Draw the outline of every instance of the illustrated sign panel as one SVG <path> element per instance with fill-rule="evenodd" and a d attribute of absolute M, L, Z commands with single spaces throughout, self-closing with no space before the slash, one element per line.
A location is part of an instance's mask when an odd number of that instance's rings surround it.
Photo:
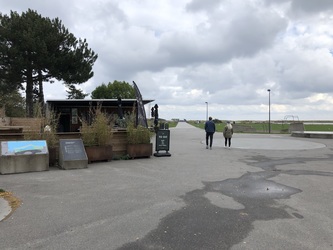
<path fill-rule="evenodd" d="M 64 161 L 77 160 L 85 160 L 88 158 L 87 157 L 82 140 L 80 139 L 61 139 L 60 141 L 59 139 L 61 153 Z"/>
<path fill-rule="evenodd" d="M 169 151 L 170 137 L 170 130 L 158 130 L 156 136 L 156 151 L 162 150 Z"/>
<path fill-rule="evenodd" d="M 21 155 L 42 154 L 46 154 L 48 153 L 47 144 L 45 140 L 35 140 L 31 141 L 2 141 L 1 144 L 1 154 L 2 156 L 15 155 Z"/>

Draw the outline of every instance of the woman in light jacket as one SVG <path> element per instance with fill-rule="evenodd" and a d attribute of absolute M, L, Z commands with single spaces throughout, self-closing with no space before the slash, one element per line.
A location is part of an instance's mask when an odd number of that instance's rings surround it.
<path fill-rule="evenodd" d="M 225 139 L 225 147 L 227 147 L 227 141 L 228 143 L 229 148 L 231 145 L 231 140 L 233 133 L 233 128 L 229 121 L 228 120 L 226 126 L 225 126 L 223 131 L 223 135 Z"/>

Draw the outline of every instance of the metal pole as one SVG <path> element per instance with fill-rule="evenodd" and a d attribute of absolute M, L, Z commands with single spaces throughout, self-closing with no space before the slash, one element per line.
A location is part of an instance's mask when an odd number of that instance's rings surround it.
<path fill-rule="evenodd" d="M 270 101 L 270 91 L 272 90 L 268 89 L 267 91 L 269 92 L 269 133 L 271 133 L 271 115 L 270 112 L 271 114 Z"/>
<path fill-rule="evenodd" d="M 208 102 L 204 102 L 206 103 L 206 119 L 208 122 Z"/>

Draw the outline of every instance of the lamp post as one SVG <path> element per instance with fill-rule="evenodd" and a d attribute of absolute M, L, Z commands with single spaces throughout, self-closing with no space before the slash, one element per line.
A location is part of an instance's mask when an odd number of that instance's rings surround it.
<path fill-rule="evenodd" d="M 206 103 L 206 121 L 208 121 L 208 102 L 204 102 Z"/>
<path fill-rule="evenodd" d="M 270 105 L 270 91 L 272 90 L 268 89 L 267 90 L 269 94 L 269 133 L 271 133 L 271 113 L 270 115 L 271 111 L 270 108 L 271 110 Z"/>

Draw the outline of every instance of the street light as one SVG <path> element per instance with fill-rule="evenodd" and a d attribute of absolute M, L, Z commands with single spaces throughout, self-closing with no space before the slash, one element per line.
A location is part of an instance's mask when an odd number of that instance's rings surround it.
<path fill-rule="evenodd" d="M 206 119 L 208 122 L 208 102 L 204 102 L 206 103 Z"/>
<path fill-rule="evenodd" d="M 271 114 L 270 107 L 270 91 L 272 90 L 268 89 L 267 90 L 269 94 L 269 133 L 271 133 L 271 115 L 270 112 Z"/>

